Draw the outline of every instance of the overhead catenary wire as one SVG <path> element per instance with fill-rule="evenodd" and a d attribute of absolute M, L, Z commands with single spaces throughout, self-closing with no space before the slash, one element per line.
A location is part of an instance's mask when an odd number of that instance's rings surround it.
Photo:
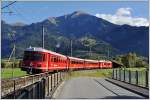
<path fill-rule="evenodd" d="M 11 6 L 13 4 L 17 2 L 18 1 L 14 1 L 6 5 L 1 8 L 2 9 L 8 8 L 10 10 L 10 7 L 15 11 L 11 12 L 13 11 L 4 11 L 6 12 L 3 11 L 2 13 L 7 13 L 11 14 L 16 12 L 17 14 L 16 15 L 20 16 L 20 18 L 26 22 L 28 22 L 28 19 L 23 16 L 20 12 L 19 10 L 18 12 L 18 10 L 15 6 Z"/>
<path fill-rule="evenodd" d="M 2 7 L 1 9 L 7 8 L 8 7 L 18 1 L 14 1 L 9 4 Z"/>

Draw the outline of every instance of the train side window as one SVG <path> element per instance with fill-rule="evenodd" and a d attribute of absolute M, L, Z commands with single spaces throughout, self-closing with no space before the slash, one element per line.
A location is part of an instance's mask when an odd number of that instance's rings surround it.
<path fill-rule="evenodd" d="M 59 58 L 57 56 L 57 62 L 59 62 Z"/>
<path fill-rule="evenodd" d="M 54 57 L 54 61 L 55 63 L 57 59 Z"/>
<path fill-rule="evenodd" d="M 50 55 L 49 57 L 49 61 L 51 62 L 52 61 L 52 57 Z"/>
<path fill-rule="evenodd" d="M 54 62 L 57 62 L 57 58 L 54 57 Z"/>
<path fill-rule="evenodd" d="M 57 59 L 54 57 L 54 61 L 55 63 Z"/>
<path fill-rule="evenodd" d="M 56 58 L 56 62 L 60 61 L 59 60 L 57 56 Z"/>
<path fill-rule="evenodd" d="M 52 59 L 52 62 L 54 62 L 54 56 Z"/>
<path fill-rule="evenodd" d="M 53 55 L 51 58 L 51 62 L 53 62 Z"/>
<path fill-rule="evenodd" d="M 60 61 L 59 60 L 57 56 L 56 58 L 56 62 Z"/>
<path fill-rule="evenodd" d="M 59 62 L 59 58 L 57 56 L 57 62 Z"/>
<path fill-rule="evenodd" d="M 49 56 L 49 61 L 51 61 L 51 56 Z"/>

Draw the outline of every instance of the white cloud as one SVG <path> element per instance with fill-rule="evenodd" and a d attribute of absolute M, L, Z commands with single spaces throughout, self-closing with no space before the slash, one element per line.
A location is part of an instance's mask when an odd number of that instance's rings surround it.
<path fill-rule="evenodd" d="M 121 16 L 130 16 L 131 14 L 132 9 L 130 8 L 119 8 L 116 13 L 116 15 Z"/>
<path fill-rule="evenodd" d="M 114 15 L 108 14 L 96 14 L 95 16 L 106 20 L 112 23 L 120 25 L 127 24 L 133 26 L 149 26 L 149 21 L 145 18 L 138 18 L 132 17 L 132 9 L 130 8 L 119 8 Z"/>

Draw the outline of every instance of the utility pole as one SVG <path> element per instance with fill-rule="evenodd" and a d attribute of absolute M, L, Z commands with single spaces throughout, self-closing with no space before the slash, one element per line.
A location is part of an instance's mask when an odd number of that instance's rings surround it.
<path fill-rule="evenodd" d="M 15 58 L 16 54 L 16 50 L 15 39 L 14 41 L 14 56 L 13 60 L 13 64 L 12 68 L 13 66 L 12 71 L 12 79 L 14 76 L 14 72 L 15 62 L 16 56 Z"/>
<path fill-rule="evenodd" d="M 14 55 L 13 60 L 12 73 L 12 79 L 14 76 L 14 72 L 15 62 L 16 56 L 15 58 L 16 54 L 15 56 L 16 49 L 15 40 L 15 32 L 14 34 L 14 39 L 13 37 L 14 45 Z"/>
<path fill-rule="evenodd" d="M 16 56 L 15 58 L 16 54 L 15 56 L 16 51 L 15 38 L 15 32 L 14 32 L 10 34 L 13 42 L 14 44 L 12 51 L 9 58 L 8 62 L 10 62 L 11 56 L 13 58 L 12 61 L 13 62 L 12 67 L 12 79 L 14 76 L 14 72 L 15 62 Z"/>
<path fill-rule="evenodd" d="M 90 45 L 90 49 L 89 56 L 92 56 L 92 50 L 91 52 L 92 47 Z"/>
<path fill-rule="evenodd" d="M 108 57 L 108 61 L 109 59 L 109 46 L 108 49 L 108 56 L 107 54 Z"/>
<path fill-rule="evenodd" d="M 71 58 L 72 56 L 72 39 L 71 41 Z"/>
<path fill-rule="evenodd" d="M 42 33 L 42 46 L 44 50 L 44 35 L 45 29 L 44 31 L 44 26 L 43 24 Z"/>

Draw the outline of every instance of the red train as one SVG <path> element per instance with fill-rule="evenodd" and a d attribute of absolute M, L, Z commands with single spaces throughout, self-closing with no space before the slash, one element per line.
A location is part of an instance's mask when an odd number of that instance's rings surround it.
<path fill-rule="evenodd" d="M 72 70 L 79 69 L 87 69 L 104 68 L 112 68 L 112 63 L 111 61 L 99 60 L 101 61 L 95 60 L 83 59 L 72 57 L 67 56 L 53 52 L 52 51 L 41 48 L 35 47 L 29 47 L 31 48 L 27 48 L 24 52 L 24 55 L 23 60 L 21 64 L 21 69 L 27 71 L 29 74 L 29 72 L 34 73 L 44 72 L 48 71 L 63 70 L 74 69 Z"/>

